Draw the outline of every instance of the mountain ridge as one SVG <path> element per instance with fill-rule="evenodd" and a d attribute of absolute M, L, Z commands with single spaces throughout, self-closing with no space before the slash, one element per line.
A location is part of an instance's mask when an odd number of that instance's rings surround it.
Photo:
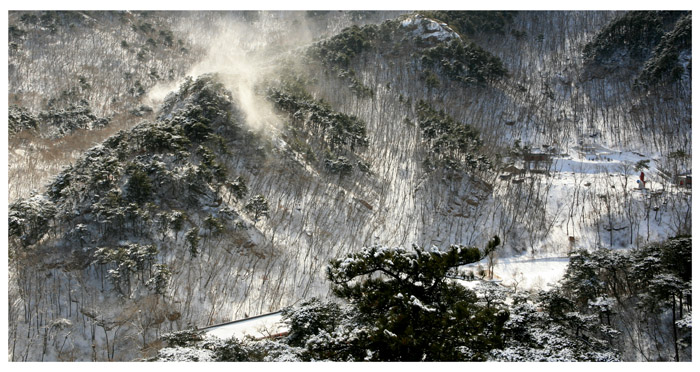
<path fill-rule="evenodd" d="M 376 25 L 348 28 L 329 39 L 271 61 L 266 71 L 248 82 L 240 70 L 187 78 L 146 121 L 110 136 L 53 179 L 45 194 L 18 200 L 10 205 L 11 279 L 15 319 L 30 319 L 30 323 L 13 322 L 14 334 L 33 335 L 19 345 L 26 347 L 25 358 L 123 359 L 154 351 L 163 332 L 198 327 L 283 308 L 303 300 L 330 294 L 324 270 L 329 261 L 373 245 L 448 249 L 451 245 L 479 246 L 494 235 L 501 236 L 501 250 L 469 270 L 478 277 L 505 256 L 558 257 L 576 249 L 629 249 L 690 231 L 690 195 L 662 174 L 666 170 L 685 166 L 690 133 L 689 75 L 659 90 L 659 94 L 645 96 L 616 73 L 591 81 L 583 76 L 582 42 L 618 15 L 605 12 L 517 12 L 501 26 L 502 32 L 465 33 L 450 44 L 434 36 L 423 37 L 401 23 L 418 17 L 410 14 Z M 75 329 L 75 348 L 68 357 L 59 350 L 42 349 L 37 341 L 43 336 L 55 341 Z M 649 191 L 633 191 L 639 169 L 646 171 Z M 101 356 L 92 353 L 86 343 L 97 338 Z M 423 32 L 433 36 L 433 20 L 424 20 Z M 516 277 L 502 269 L 496 273 L 509 283 Z M 664 94 L 678 94 L 676 103 L 663 99 Z M 47 326 L 64 318 L 69 326 Z M 545 161 L 526 161 L 535 154 Z M 653 139 L 639 135 L 647 128 Z"/>

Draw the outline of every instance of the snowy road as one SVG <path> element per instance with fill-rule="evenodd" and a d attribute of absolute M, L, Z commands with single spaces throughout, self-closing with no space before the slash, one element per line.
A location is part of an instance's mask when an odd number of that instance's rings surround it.
<path fill-rule="evenodd" d="M 250 336 L 258 339 L 265 338 L 287 332 L 286 326 L 281 323 L 282 315 L 281 312 L 266 314 L 206 328 L 203 329 L 207 335 L 214 336 L 224 340 L 235 336 L 235 337 L 242 340 L 246 336 Z"/>

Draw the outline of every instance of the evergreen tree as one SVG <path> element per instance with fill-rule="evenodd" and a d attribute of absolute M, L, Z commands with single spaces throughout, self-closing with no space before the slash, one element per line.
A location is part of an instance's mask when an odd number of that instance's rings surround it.
<path fill-rule="evenodd" d="M 172 274 L 167 265 L 163 264 L 155 264 L 154 267 L 154 272 L 151 277 L 147 283 L 150 288 L 154 290 L 154 292 L 161 295 L 165 295 L 165 293 L 167 286 Z"/>
<path fill-rule="evenodd" d="M 294 308 L 288 308 L 283 310 L 282 314 L 291 330 L 288 335 L 287 342 L 293 346 L 304 346 L 308 339 L 322 330 L 328 332 L 332 332 L 334 328 L 338 325 L 344 313 L 337 303 L 329 302 L 323 302 L 316 298 L 309 300 Z"/>
<path fill-rule="evenodd" d="M 139 169 L 134 169 L 128 182 L 126 186 L 127 194 L 129 199 L 139 204 L 146 202 L 150 197 L 152 193 L 151 181 L 148 176 L 143 170 Z"/>
<path fill-rule="evenodd" d="M 185 239 L 190 247 L 190 251 L 191 257 L 195 257 L 199 254 L 198 248 L 200 239 L 199 234 L 199 227 L 195 226 L 188 230 L 185 235 Z"/>
<path fill-rule="evenodd" d="M 628 349 L 634 348 L 639 352 L 639 356 L 648 359 L 655 354 L 654 359 L 678 361 L 690 356 L 690 339 L 682 319 L 691 311 L 692 241 L 690 237 L 676 237 L 662 243 L 653 244 L 627 252 L 600 249 L 592 252 L 578 251 L 571 256 L 569 265 L 559 288 L 544 295 L 543 305 L 552 320 L 561 324 L 572 337 L 585 339 L 588 344 L 593 341 Z M 624 342 L 634 346 L 625 345 L 616 340 L 621 332 L 626 335 L 630 332 L 639 332 L 638 336 L 625 338 Z M 648 343 L 647 339 L 659 339 L 667 341 Z"/>
<path fill-rule="evenodd" d="M 355 354 L 345 356 L 352 359 L 367 358 L 371 360 L 394 361 L 441 360 L 485 360 L 490 350 L 502 346 L 501 327 L 508 317 L 507 311 L 477 304 L 478 299 L 474 292 L 447 278 L 460 266 L 478 261 L 485 256 L 478 248 L 454 245 L 444 252 L 434 249 L 427 251 L 415 246 L 413 252 L 400 248 L 390 248 L 379 246 L 369 247 L 344 259 L 332 261 L 328 268 L 328 276 L 332 284 L 334 294 L 348 301 L 357 313 L 358 328 L 361 332 L 356 332 L 354 337 L 346 341 L 354 346 L 349 351 Z M 488 245 L 495 245 L 496 237 Z"/>
<path fill-rule="evenodd" d="M 226 183 L 227 186 L 232 195 L 238 200 L 244 198 L 248 191 L 247 186 L 245 181 L 242 177 L 238 176 L 233 182 Z"/>
<path fill-rule="evenodd" d="M 44 235 L 50 231 L 51 225 L 50 223 L 56 214 L 56 206 L 51 201 L 37 195 L 27 199 L 22 199 L 11 204 L 9 208 L 9 220 L 8 229 L 10 238 L 14 238 L 18 239 L 22 246 L 25 247 L 35 243 L 41 239 Z"/>
<path fill-rule="evenodd" d="M 577 337 L 570 332 L 567 324 L 559 322 L 567 313 L 570 321 L 577 319 L 584 325 L 595 326 L 590 318 L 581 317 L 579 313 L 568 312 L 568 307 L 571 303 L 565 300 L 557 292 L 541 292 L 539 298 L 534 301 L 527 295 L 519 294 L 513 296 L 513 305 L 509 306 L 510 317 L 504 325 L 505 346 L 501 349 L 496 349 L 491 352 L 491 359 L 498 361 L 520 362 L 528 361 L 619 361 L 617 353 L 606 344 L 590 338 Z"/>
<path fill-rule="evenodd" d="M 259 217 L 263 216 L 268 217 L 269 215 L 269 206 L 267 201 L 263 195 L 258 194 L 252 197 L 245 206 L 245 210 L 253 214 L 254 221 L 257 222 Z"/>

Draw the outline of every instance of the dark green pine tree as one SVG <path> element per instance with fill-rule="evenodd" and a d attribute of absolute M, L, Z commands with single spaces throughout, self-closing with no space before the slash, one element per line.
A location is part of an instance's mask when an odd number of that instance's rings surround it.
<path fill-rule="evenodd" d="M 152 191 L 151 181 L 146 172 L 141 169 L 136 168 L 133 171 L 126 186 L 127 194 L 129 199 L 139 204 L 146 202 L 151 197 Z"/>
<path fill-rule="evenodd" d="M 248 191 L 247 185 L 245 181 L 242 177 L 238 176 L 233 182 L 227 182 L 226 185 L 233 196 L 236 200 L 240 200 L 244 198 Z"/>
<path fill-rule="evenodd" d="M 368 359 L 386 361 L 456 360 L 486 360 L 489 351 L 502 345 L 501 331 L 509 313 L 495 307 L 486 307 L 477 303 L 477 297 L 474 292 L 448 278 L 459 266 L 479 261 L 486 255 L 477 248 L 454 245 L 445 251 L 434 250 L 428 251 L 415 246 L 412 252 L 402 248 L 370 247 L 342 259 L 332 261 L 328 268 L 328 275 L 336 295 L 348 301 L 358 314 L 357 320 L 365 335 L 346 341 L 355 344 L 354 350 L 367 350 Z M 489 244 L 490 249 L 494 249 L 498 241 L 497 236 Z"/>
<path fill-rule="evenodd" d="M 190 254 L 192 258 L 197 257 L 199 250 L 198 251 L 200 239 L 199 234 L 199 227 L 195 226 L 188 230 L 185 235 L 185 239 L 190 247 Z"/>
<path fill-rule="evenodd" d="M 268 217 L 269 215 L 269 205 L 267 201 L 263 195 L 258 194 L 252 197 L 245 206 L 245 210 L 253 214 L 254 221 L 257 222 L 259 218 L 263 216 Z"/>

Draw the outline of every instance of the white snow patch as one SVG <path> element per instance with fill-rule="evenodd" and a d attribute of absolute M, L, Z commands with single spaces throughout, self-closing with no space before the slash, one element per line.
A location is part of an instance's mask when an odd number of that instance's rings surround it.
<path fill-rule="evenodd" d="M 419 299 L 414 296 L 411 296 L 410 300 L 412 305 L 416 306 L 427 312 L 434 312 L 437 310 L 434 308 L 432 308 L 423 304 Z"/>
<path fill-rule="evenodd" d="M 511 287 L 517 284 L 518 289 L 549 289 L 555 285 L 563 276 L 566 271 L 569 261 L 569 257 L 538 257 L 534 258 L 527 255 L 521 256 L 499 258 L 494 267 L 494 278 L 497 278 L 503 286 Z M 480 281 L 460 281 L 461 284 L 470 289 L 474 290 Z M 463 268 L 470 268 L 475 270 L 478 265 L 486 267 L 487 263 L 486 259 L 479 262 L 463 266 Z"/>
<path fill-rule="evenodd" d="M 405 28 L 414 28 L 412 34 L 423 39 L 435 38 L 440 41 L 455 39 L 461 39 L 459 35 L 450 28 L 447 24 L 430 19 L 417 14 L 402 21 L 401 26 Z"/>

